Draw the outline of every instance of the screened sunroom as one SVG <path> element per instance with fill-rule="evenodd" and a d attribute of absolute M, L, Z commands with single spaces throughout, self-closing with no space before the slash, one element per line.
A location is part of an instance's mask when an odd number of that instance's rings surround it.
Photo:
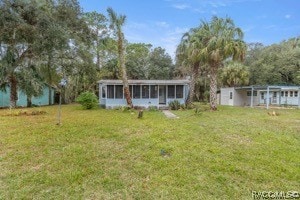
<path fill-rule="evenodd" d="M 128 80 L 129 88 L 133 104 L 135 106 L 148 108 L 149 106 L 162 107 L 167 107 L 170 101 L 178 100 L 181 104 L 185 103 L 186 99 L 188 95 L 189 81 L 187 80 Z M 126 101 L 123 90 L 123 85 L 121 80 L 99 80 L 99 105 L 108 108 L 112 108 L 120 106 L 127 106 Z"/>

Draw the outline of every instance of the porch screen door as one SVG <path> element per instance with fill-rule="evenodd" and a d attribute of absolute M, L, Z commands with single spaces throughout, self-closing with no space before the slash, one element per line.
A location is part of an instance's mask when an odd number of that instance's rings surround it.
<path fill-rule="evenodd" d="M 164 85 L 159 85 L 159 104 L 166 104 L 166 86 Z"/>

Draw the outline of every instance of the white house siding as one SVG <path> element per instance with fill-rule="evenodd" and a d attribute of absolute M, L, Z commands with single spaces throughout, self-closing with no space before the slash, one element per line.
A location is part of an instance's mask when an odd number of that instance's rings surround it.
<path fill-rule="evenodd" d="M 221 105 L 242 106 L 250 106 L 251 104 L 251 96 L 247 96 L 247 90 L 238 90 L 232 87 L 228 88 L 221 88 L 221 95 L 220 93 L 221 99 Z M 253 96 L 253 105 L 257 105 L 259 104 L 259 100 L 258 95 L 257 96 Z M 233 96 L 232 97 L 234 98 L 230 99 L 230 92 L 232 92 Z"/>
<path fill-rule="evenodd" d="M 281 105 L 298 105 L 299 103 L 299 99 L 295 97 L 282 97 L 281 100 Z"/>
<path fill-rule="evenodd" d="M 219 93 L 217 93 L 217 104 L 221 104 L 221 94 Z"/>
<path fill-rule="evenodd" d="M 253 100 L 253 105 L 259 105 L 259 96 L 258 95 L 254 97 Z"/>
<path fill-rule="evenodd" d="M 285 96 L 281 96 L 281 102 L 280 100 L 281 105 L 300 105 L 299 100 L 300 102 L 299 92 L 299 90 L 298 92 L 297 90 L 298 94 L 295 98 L 294 94 L 291 98 L 290 93 L 290 91 L 288 91 L 288 95 L 287 97 L 284 95 Z M 294 93 L 295 91 L 293 91 L 293 95 Z"/>
<path fill-rule="evenodd" d="M 221 102 L 220 100 L 221 104 L 222 105 L 229 105 L 233 106 L 235 104 L 233 104 L 234 88 L 230 87 L 231 88 L 221 88 L 221 96 L 220 94 Z M 230 93 L 232 93 L 232 99 L 230 99 Z"/>
<path fill-rule="evenodd" d="M 267 91 L 263 90 L 259 90 L 261 91 L 258 91 L 258 94 L 259 104 L 266 104 L 267 102 L 267 98 L 269 98 L 269 100 L 268 100 L 270 105 L 279 105 L 279 100 L 280 96 L 279 98 L 280 93 L 279 91 L 273 91 L 269 91 L 269 97 L 267 97 Z M 275 98 L 274 94 L 276 92 L 276 96 Z M 263 97 L 262 95 L 263 93 Z"/>
<path fill-rule="evenodd" d="M 241 90 L 234 90 L 233 101 L 233 105 L 236 106 L 246 106 L 248 103 L 247 95 L 247 91 Z"/>
<path fill-rule="evenodd" d="M 269 104 L 272 105 L 299 105 L 299 93 L 296 98 L 293 94 L 293 97 L 290 96 L 290 92 L 292 91 L 294 95 L 294 92 L 297 90 L 282 90 L 284 91 L 270 91 L 269 94 Z M 259 91 L 259 104 L 266 104 L 267 102 L 267 91 Z M 262 92 L 264 94 L 264 98 L 262 100 L 261 96 Z M 281 96 L 281 92 L 284 92 L 284 96 Z M 285 96 L 285 92 L 288 92 L 288 96 Z M 276 96 L 275 98 L 274 94 L 276 92 Z"/>
<path fill-rule="evenodd" d="M 289 105 L 296 106 L 300 107 L 300 86 L 246 86 L 248 87 L 226 88 L 221 88 L 221 105 L 244 106 L 249 106 L 254 105 L 252 106 L 263 105 L 277 105 Z M 232 93 L 233 97 L 230 101 L 230 93 Z M 255 93 L 258 95 L 254 96 L 254 94 Z M 269 95 L 267 95 L 269 90 Z M 283 96 L 281 95 L 283 91 Z M 252 104 L 250 103 L 252 99 Z M 252 93 L 253 95 L 251 99 Z M 251 95 L 248 94 L 251 93 Z M 252 92 L 253 89 L 253 94 Z"/>
<path fill-rule="evenodd" d="M 258 94 L 255 96 L 253 96 L 253 104 L 252 105 L 255 106 L 259 105 L 259 95 Z M 251 106 L 251 100 L 251 96 L 247 96 L 247 102 L 246 106 Z"/>

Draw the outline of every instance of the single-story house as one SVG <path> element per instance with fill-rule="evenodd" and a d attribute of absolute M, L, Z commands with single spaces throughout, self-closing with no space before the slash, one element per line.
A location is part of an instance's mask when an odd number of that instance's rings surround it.
<path fill-rule="evenodd" d="M 291 106 L 296 106 L 300 107 L 300 86 L 246 86 L 242 87 L 237 87 L 221 88 L 220 103 L 221 105 L 242 106 L 249 106 L 251 107 L 261 105 L 265 105 L 267 109 L 271 105 L 280 106 L 284 105 Z"/>
<path fill-rule="evenodd" d="M 55 90 L 53 87 L 46 85 L 45 86 L 43 89 L 43 93 L 41 96 L 37 97 L 32 97 L 31 102 L 32 100 L 32 105 L 36 105 L 40 106 L 45 105 L 52 105 L 54 102 Z M 6 90 L 0 90 L 0 107 L 9 107 L 10 105 L 10 87 L 8 86 L 4 89 Z M 20 90 L 18 90 L 17 93 L 18 97 L 16 102 L 18 107 L 26 107 L 27 105 L 27 95 L 23 92 Z M 49 94 L 50 91 L 50 96 Z"/>
<path fill-rule="evenodd" d="M 170 101 L 178 100 L 183 105 L 188 97 L 190 80 L 128 80 L 130 93 L 134 107 L 135 106 L 148 108 L 150 106 L 154 106 L 158 108 L 167 107 Z M 123 90 L 123 85 L 122 80 L 98 80 L 99 88 L 99 102 L 100 106 L 107 108 L 111 108 L 121 106 L 125 106 L 127 105 Z"/>

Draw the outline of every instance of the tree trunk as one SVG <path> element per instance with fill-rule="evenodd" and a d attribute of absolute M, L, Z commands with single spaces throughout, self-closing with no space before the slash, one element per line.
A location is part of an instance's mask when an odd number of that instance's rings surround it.
<path fill-rule="evenodd" d="M 217 109 L 217 71 L 218 67 L 217 66 L 219 65 L 215 64 L 210 66 L 210 108 L 212 111 L 216 111 Z"/>
<path fill-rule="evenodd" d="M 53 104 L 52 99 L 52 92 L 51 88 L 52 82 L 52 74 L 51 70 L 52 58 L 52 54 L 50 51 L 48 54 L 48 55 L 47 72 L 48 70 L 48 85 L 49 83 L 48 92 L 49 90 L 48 95 L 49 105 L 52 105 Z"/>
<path fill-rule="evenodd" d="M 11 74 L 9 78 L 10 88 L 10 106 L 11 108 L 15 108 L 17 104 L 16 105 L 17 99 L 17 81 L 15 76 L 13 75 L 15 74 Z"/>
<path fill-rule="evenodd" d="M 50 86 L 48 87 L 49 95 L 49 105 L 52 105 L 53 104 L 52 99 L 52 91 Z"/>
<path fill-rule="evenodd" d="M 130 95 L 129 86 L 128 82 L 126 69 L 125 62 L 124 47 L 123 45 L 124 37 L 122 33 L 119 33 L 118 47 L 119 63 L 120 68 L 119 69 L 121 73 L 121 77 L 123 82 L 124 90 L 124 95 L 128 106 L 132 108 L 133 107 L 132 100 Z"/>
<path fill-rule="evenodd" d="M 189 91 L 189 95 L 187 100 L 186 102 L 187 106 L 188 104 L 192 104 L 193 100 L 194 102 L 195 90 L 195 85 L 199 75 L 199 62 L 196 62 L 193 66 L 192 70 L 191 79 Z"/>
<path fill-rule="evenodd" d="M 27 95 L 27 107 L 32 107 L 32 102 L 31 97 L 28 97 Z"/>
<path fill-rule="evenodd" d="M 97 68 L 99 71 L 101 68 L 100 59 L 100 55 L 99 40 L 100 40 L 99 37 L 97 37 L 96 42 L 96 60 L 97 58 L 96 62 Z M 99 30 L 97 28 L 97 34 Z"/>

